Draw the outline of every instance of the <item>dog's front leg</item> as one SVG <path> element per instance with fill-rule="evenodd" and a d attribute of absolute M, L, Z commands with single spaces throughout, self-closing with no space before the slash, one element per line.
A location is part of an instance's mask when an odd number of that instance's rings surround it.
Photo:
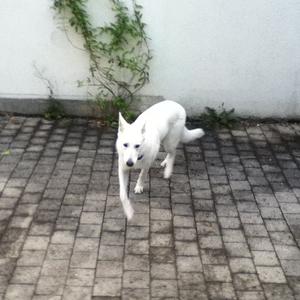
<path fill-rule="evenodd" d="M 128 220 L 129 220 L 133 217 L 134 211 L 128 197 L 128 193 L 127 188 L 128 190 L 129 171 L 128 170 L 124 170 L 119 164 L 119 170 L 118 168 L 119 177 L 120 197 L 121 202 L 125 213 Z"/>
<path fill-rule="evenodd" d="M 143 188 L 144 182 L 146 178 L 147 174 L 149 170 L 148 168 L 146 169 L 142 169 L 139 175 L 134 191 L 137 194 L 139 194 L 143 192 Z"/>

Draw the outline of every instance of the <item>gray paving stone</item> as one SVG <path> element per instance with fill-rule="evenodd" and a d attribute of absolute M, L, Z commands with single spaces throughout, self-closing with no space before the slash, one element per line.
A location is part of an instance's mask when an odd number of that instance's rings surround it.
<path fill-rule="evenodd" d="M 54 244 L 73 244 L 75 236 L 75 233 L 72 231 L 67 231 L 57 230 L 59 231 L 54 231 L 51 239 L 51 243 Z"/>
<path fill-rule="evenodd" d="M 163 264 L 153 263 L 151 266 L 151 278 L 156 279 L 176 279 L 176 269 L 174 264 Z"/>
<path fill-rule="evenodd" d="M 80 223 L 83 224 L 91 224 L 98 225 L 102 224 L 103 214 L 102 214 L 98 212 L 82 212 L 81 214 Z"/>
<path fill-rule="evenodd" d="M 178 272 L 201 272 L 202 270 L 202 264 L 199 257 L 193 256 L 177 256 L 176 258 L 177 268 Z"/>
<path fill-rule="evenodd" d="M 229 268 L 225 265 L 205 265 L 203 266 L 204 270 L 204 275 L 207 281 L 227 282 L 231 282 L 232 280 Z"/>
<path fill-rule="evenodd" d="M 274 249 L 270 239 L 265 237 L 248 237 L 248 241 L 250 248 L 253 252 L 253 250 L 269 251 L 273 251 Z"/>
<path fill-rule="evenodd" d="M 283 217 L 282 213 L 280 209 L 276 207 L 262 207 L 260 208 L 261 216 L 265 219 L 283 219 Z"/>
<path fill-rule="evenodd" d="M 224 282 L 226 283 L 220 282 L 211 282 L 209 283 L 208 284 L 208 292 L 211 299 L 233 299 L 231 300 L 237 299 L 235 293 L 234 287 L 233 287 L 232 283 L 230 283 Z"/>
<path fill-rule="evenodd" d="M 211 264 L 218 265 L 222 264 L 226 265 L 227 264 L 227 260 L 226 253 L 224 249 L 202 249 L 201 251 L 201 255 L 202 263 L 205 264 Z"/>
<path fill-rule="evenodd" d="M 74 250 L 75 252 L 86 251 L 94 252 L 96 253 L 98 249 L 99 241 L 98 239 L 94 238 L 77 238 L 75 239 Z"/>
<path fill-rule="evenodd" d="M 279 259 L 296 260 L 300 260 L 300 250 L 297 246 L 281 245 L 275 245 L 275 250 L 279 258 Z"/>
<path fill-rule="evenodd" d="M 258 207 L 256 203 L 251 201 L 241 201 L 237 203 L 237 207 L 238 211 L 243 212 L 257 212 L 259 211 Z"/>
<path fill-rule="evenodd" d="M 283 220 L 265 220 L 266 227 L 268 231 L 281 231 L 288 232 L 289 230 L 287 223 Z"/>
<path fill-rule="evenodd" d="M 10 283 L 17 284 L 35 284 L 38 280 L 40 272 L 41 267 L 18 266 L 14 271 L 13 275 L 10 281 Z"/>
<path fill-rule="evenodd" d="M 221 236 L 216 236 L 210 235 L 208 236 L 199 236 L 199 244 L 201 249 L 222 249 L 223 247 L 222 239 Z"/>
<path fill-rule="evenodd" d="M 238 299 L 243 300 L 265 300 L 265 297 L 263 292 L 261 291 L 237 291 Z"/>
<path fill-rule="evenodd" d="M 233 279 L 234 287 L 238 290 L 261 290 L 262 288 L 260 283 L 256 274 L 237 273 L 233 275 Z"/>
<path fill-rule="evenodd" d="M 123 275 L 123 284 L 124 288 L 134 288 L 132 289 L 141 288 L 149 288 L 150 284 L 150 275 L 148 272 L 138 271 L 125 271 Z"/>
<path fill-rule="evenodd" d="M 253 256 L 255 265 L 260 266 L 275 266 L 279 264 L 279 262 L 277 258 L 276 253 L 272 251 L 252 251 Z"/>
<path fill-rule="evenodd" d="M 68 276 L 66 284 L 70 286 L 93 286 L 94 280 L 94 273 L 95 273 L 93 269 L 74 268 L 70 268 L 69 273 L 68 271 Z"/>
<path fill-rule="evenodd" d="M 149 254 L 149 241 L 147 240 L 128 240 L 127 239 L 125 248 L 126 254 Z"/>
<path fill-rule="evenodd" d="M 270 232 L 270 236 L 273 243 L 276 244 L 292 245 L 296 245 L 295 244 L 294 236 L 290 233 L 284 232 Z"/>
<path fill-rule="evenodd" d="M 297 203 L 297 199 L 294 193 L 290 192 L 277 192 L 275 195 L 278 201 L 281 202 L 286 202 L 293 203 L 293 202 Z"/>
<path fill-rule="evenodd" d="M 92 295 L 92 288 L 90 287 L 82 287 L 76 286 L 78 287 L 72 286 L 66 286 L 64 290 L 63 299 L 66 300 L 90 300 Z"/>
<path fill-rule="evenodd" d="M 219 219 L 219 223 L 221 227 L 222 228 L 235 229 L 239 229 L 241 227 L 241 223 L 239 218 L 235 217 L 234 218 L 224 217 L 220 217 Z"/>
<path fill-rule="evenodd" d="M 143 226 L 127 226 L 126 238 L 129 239 L 137 239 L 144 240 L 149 238 L 149 227 Z M 172 225 L 161 224 L 157 224 L 157 226 L 153 225 L 156 227 L 154 228 L 153 228 L 152 232 L 166 233 L 170 233 L 170 226 Z"/>
<path fill-rule="evenodd" d="M 154 220 L 171 220 L 172 216 L 171 215 L 171 211 L 166 209 L 153 209 L 155 208 L 151 209 L 151 219 Z"/>
<path fill-rule="evenodd" d="M 29 300 L 32 298 L 34 291 L 34 285 L 29 285 L 31 284 L 26 285 L 14 284 L 10 284 L 7 289 L 5 296 L 5 299 L 10 300 Z"/>
<path fill-rule="evenodd" d="M 122 291 L 122 299 L 127 300 L 150 300 L 150 294 L 149 289 L 127 289 L 123 288 Z"/>
<path fill-rule="evenodd" d="M 281 268 L 279 267 L 271 267 L 267 266 L 269 267 L 257 267 L 257 272 L 261 282 L 268 283 L 286 283 L 286 280 L 283 272 Z"/>
<path fill-rule="evenodd" d="M 259 213 L 248 213 L 242 212 L 241 211 L 240 216 L 242 223 L 247 224 L 262 224 L 263 222 L 263 221 Z"/>
<path fill-rule="evenodd" d="M 251 255 L 247 244 L 245 243 L 225 243 L 225 248 L 228 254 L 228 256 L 233 257 L 251 257 Z"/>
<path fill-rule="evenodd" d="M 30 236 L 26 239 L 23 250 L 24 249 L 27 250 L 46 250 L 48 246 L 49 242 L 49 237 L 41 236 Z"/>
<path fill-rule="evenodd" d="M 181 273 L 181 271 L 178 275 L 178 285 L 179 289 L 190 290 L 198 290 L 203 292 L 204 293 L 206 289 L 206 285 L 203 273 Z"/>
<path fill-rule="evenodd" d="M 103 260 L 116 260 L 121 261 L 123 258 L 124 254 L 124 250 L 123 246 L 112 246 L 102 245 L 101 243 L 99 250 L 98 259 Z M 92 258 L 94 254 L 95 253 L 91 253 Z M 84 258 L 84 253 L 82 253 L 82 254 Z M 96 262 L 96 259 L 95 260 Z"/>
<path fill-rule="evenodd" d="M 151 283 L 151 293 L 152 297 L 165 298 L 174 298 L 178 296 L 177 284 L 176 280 L 152 280 Z"/>
<path fill-rule="evenodd" d="M 45 260 L 42 267 L 41 274 L 43 276 L 47 276 L 54 277 L 58 274 L 61 276 L 65 277 L 67 274 L 68 267 L 69 265 L 69 261 L 67 260 Z"/>
<path fill-rule="evenodd" d="M 121 287 L 122 285 L 121 278 L 97 278 L 94 285 L 93 290 L 93 296 L 112 297 L 120 297 L 121 295 Z"/>
<path fill-rule="evenodd" d="M 65 277 L 57 276 L 57 275 L 53 277 L 46 276 L 48 277 L 42 276 L 40 277 L 35 291 L 35 294 L 40 295 L 51 295 L 51 297 L 55 295 L 55 296 L 64 294 L 63 293 L 65 280 Z"/>
<path fill-rule="evenodd" d="M 97 252 L 80 251 L 76 251 L 74 252 L 73 252 L 70 263 L 70 266 L 74 268 L 96 268 L 97 258 Z"/>
<path fill-rule="evenodd" d="M 61 300 L 62 298 L 62 296 L 58 296 L 42 295 L 34 295 L 32 299 L 35 300 Z"/>
<path fill-rule="evenodd" d="M 198 252 L 198 246 L 196 242 L 182 241 L 175 241 L 175 247 L 176 253 L 177 255 L 190 256 L 195 256 L 199 255 Z"/>
<path fill-rule="evenodd" d="M 171 247 L 173 244 L 173 238 L 171 234 L 165 234 L 155 233 L 151 233 L 150 240 L 150 246 L 159 247 Z"/>
<path fill-rule="evenodd" d="M 147 255 L 126 255 L 124 259 L 124 270 L 130 270 L 149 271 L 150 269 L 149 256 Z"/>
<path fill-rule="evenodd" d="M 18 259 L 17 264 L 19 266 L 32 266 L 30 267 L 37 266 L 41 266 L 43 263 L 46 253 L 46 251 L 44 250 L 22 250 Z"/>
<path fill-rule="evenodd" d="M 255 237 L 267 237 L 268 235 L 268 233 L 264 225 L 250 224 L 244 224 L 243 228 L 246 236 Z"/>
<path fill-rule="evenodd" d="M 257 202 L 260 207 L 278 207 L 279 205 L 277 201 L 277 200 L 274 195 L 270 194 L 256 194 L 255 197 Z"/>
<path fill-rule="evenodd" d="M 57 260 L 66 259 L 70 259 L 72 252 L 72 246 L 68 244 L 50 244 L 47 252 L 46 259 L 54 260 L 59 259 Z"/>
<path fill-rule="evenodd" d="M 295 276 L 300 277 L 300 260 L 281 260 L 281 264 L 285 275 L 288 276 Z"/>
<path fill-rule="evenodd" d="M 291 300 L 295 299 L 291 290 L 289 286 L 284 284 L 265 284 L 263 285 L 265 292 L 266 296 L 268 300 L 277 300 L 284 299 Z"/>
<path fill-rule="evenodd" d="M 222 231 L 223 241 L 226 242 L 246 242 L 246 240 L 243 232 L 241 231 L 243 230 L 229 229 L 223 229 Z"/>
<path fill-rule="evenodd" d="M 122 268 L 123 266 L 121 262 L 107 261 L 99 261 L 97 262 L 96 277 L 113 277 L 117 278 L 122 276 Z"/>
<path fill-rule="evenodd" d="M 197 230 L 198 234 L 209 235 L 220 235 L 220 233 L 218 223 L 214 222 L 197 222 Z M 226 220 L 228 219 L 226 218 L 225 218 Z"/>
<path fill-rule="evenodd" d="M 15 216 L 10 220 L 9 227 L 20 228 L 25 228 L 23 229 L 29 228 L 31 223 L 33 219 L 33 217 L 31 216 Z"/>
<path fill-rule="evenodd" d="M 255 273 L 256 271 L 253 263 L 251 259 L 247 258 L 230 258 L 229 262 L 230 268 L 231 269 L 233 273 Z"/>

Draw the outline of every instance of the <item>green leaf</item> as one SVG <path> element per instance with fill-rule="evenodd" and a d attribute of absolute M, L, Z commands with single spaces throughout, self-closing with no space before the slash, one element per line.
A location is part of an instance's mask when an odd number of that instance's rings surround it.
<path fill-rule="evenodd" d="M 11 155 L 11 150 L 9 149 L 6 150 L 1 153 L 2 156 L 6 156 Z"/>

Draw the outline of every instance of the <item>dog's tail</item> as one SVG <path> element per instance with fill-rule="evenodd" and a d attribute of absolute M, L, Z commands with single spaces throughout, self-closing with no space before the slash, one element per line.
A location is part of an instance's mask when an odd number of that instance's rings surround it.
<path fill-rule="evenodd" d="M 188 130 L 185 126 L 181 137 L 181 142 L 184 143 L 188 143 L 198 138 L 200 138 L 205 134 L 203 130 L 199 128 L 198 129 Z"/>

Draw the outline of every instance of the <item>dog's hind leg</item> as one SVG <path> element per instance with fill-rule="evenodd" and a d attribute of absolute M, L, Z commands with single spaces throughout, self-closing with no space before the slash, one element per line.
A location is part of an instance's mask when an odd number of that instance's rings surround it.
<path fill-rule="evenodd" d="M 179 138 L 178 141 L 168 138 L 166 139 L 165 139 L 163 143 L 165 151 L 167 152 L 167 155 L 165 159 L 161 164 L 162 167 L 165 167 L 164 172 L 164 178 L 166 179 L 170 178 L 173 172 L 173 168 L 175 160 L 176 152 L 176 147 L 179 141 Z"/>
<path fill-rule="evenodd" d="M 174 123 L 168 134 L 164 140 L 163 143 L 164 148 L 167 153 L 167 155 L 165 159 L 161 164 L 161 166 L 165 167 L 164 174 L 164 178 L 168 179 L 169 178 L 170 178 L 173 172 L 173 168 L 175 160 L 176 153 L 176 149 L 180 141 L 183 128 L 184 128 L 184 119 L 180 119 L 175 123 Z"/>
<path fill-rule="evenodd" d="M 149 170 L 150 169 L 142 169 L 139 175 L 134 191 L 137 194 L 139 194 L 143 192 L 143 188 L 144 182 L 146 178 L 147 174 Z"/>
<path fill-rule="evenodd" d="M 128 220 L 129 220 L 133 217 L 134 211 L 128 197 L 128 193 L 127 188 L 128 190 L 129 171 L 125 170 L 124 170 L 119 166 L 118 172 L 119 177 L 120 197 L 121 202 L 125 213 Z"/>
<path fill-rule="evenodd" d="M 175 150 L 171 152 L 168 152 L 166 159 L 164 160 L 162 164 L 164 163 L 165 167 L 164 173 L 164 177 L 165 179 L 169 179 L 171 176 L 173 172 L 173 168 L 176 154 L 176 150 Z"/>

